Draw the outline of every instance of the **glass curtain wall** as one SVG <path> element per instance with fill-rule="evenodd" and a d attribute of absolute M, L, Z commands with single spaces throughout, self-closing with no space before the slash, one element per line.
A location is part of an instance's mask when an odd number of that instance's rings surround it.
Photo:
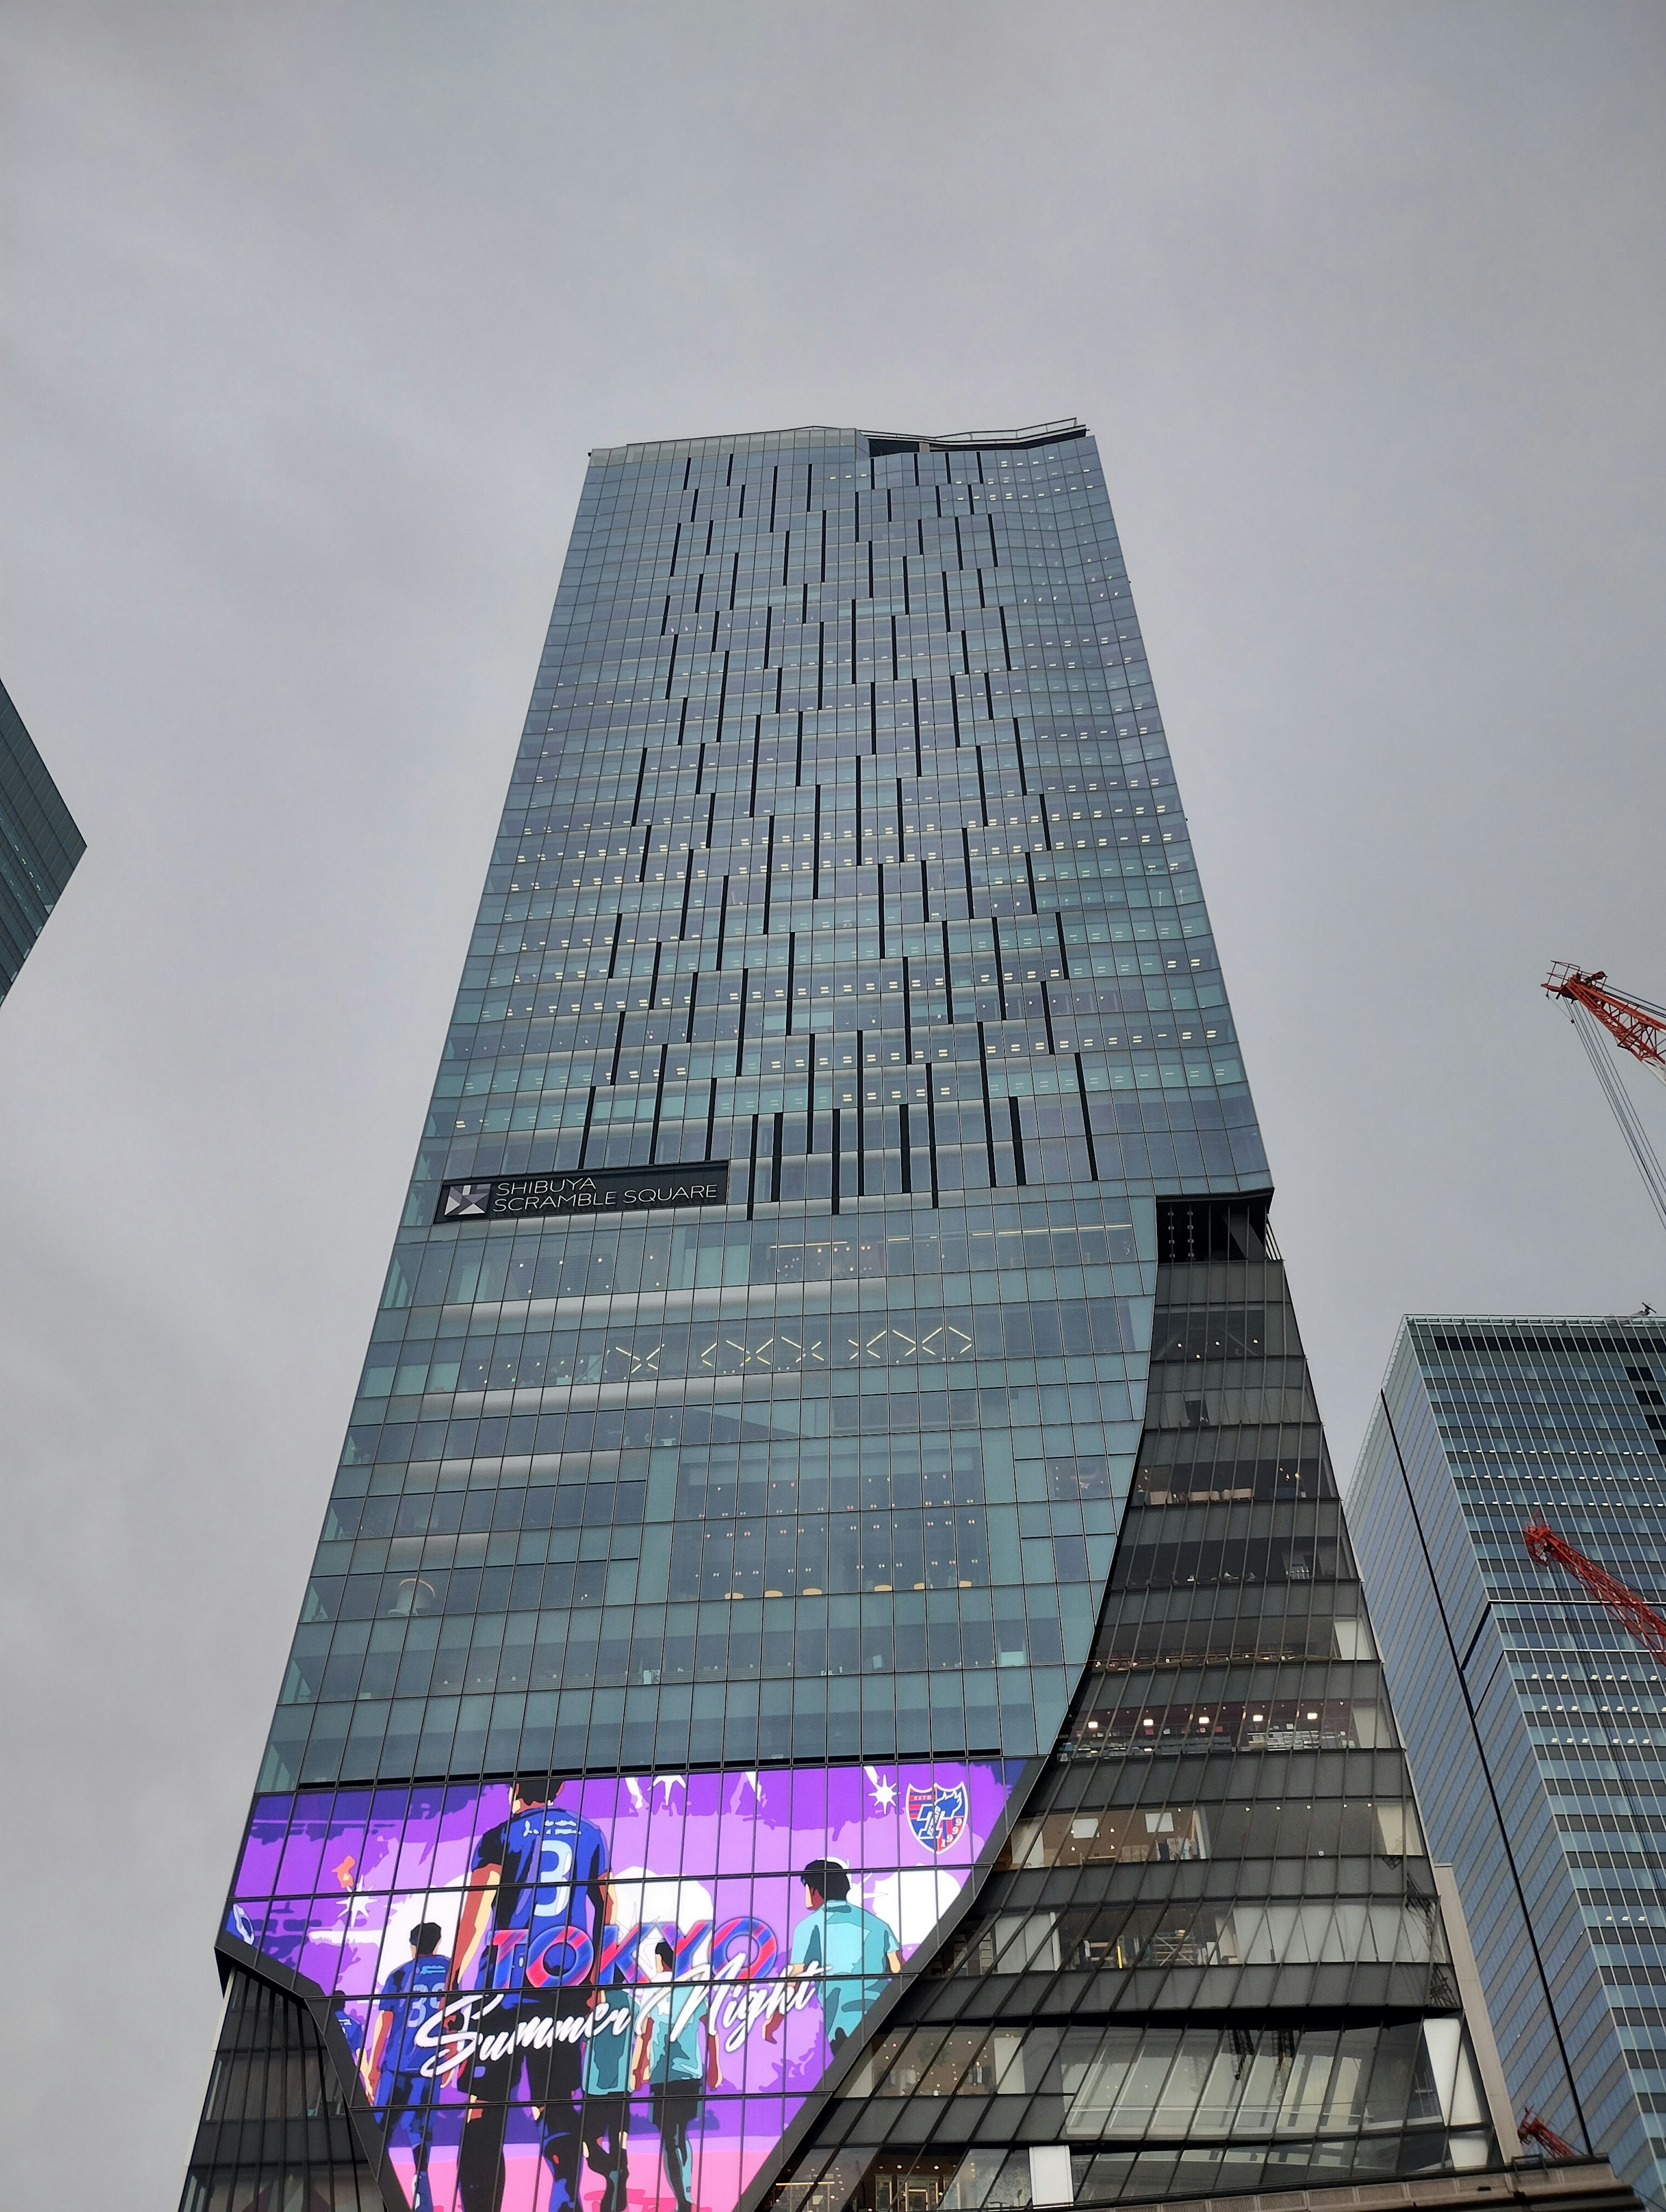
<path fill-rule="evenodd" d="M 958 440 L 817 429 L 613 449 L 594 453 L 407 1202 L 219 1939 L 228 1966 L 337 2003 L 351 2081 L 385 2136 L 389 2197 L 484 2212 L 758 2203 L 849 2067 L 987 1880 L 1079 1707 L 1143 1433 L 1158 1273 L 1187 1260 L 1158 1205 L 1265 1194 L 1267 1171 L 1093 440 L 1074 422 Z M 1233 1928 L 1256 1967 L 1320 1936 L 1289 1914 Z M 1302 1502 L 1332 1582 L 1344 1540 L 1317 1493 Z"/>
<path fill-rule="evenodd" d="M 1510 2089 L 1577 2148 L 1599 2150 L 1651 2203 L 1666 2194 L 1666 1699 L 1660 1664 L 1573 1577 L 1528 1558 L 1522 1531 L 1540 1520 L 1657 1609 L 1666 1607 L 1666 1325 L 1647 1315 L 1576 1319 L 1411 1317 L 1402 1328 L 1350 1493 L 1363 1566 L 1432 1839 L 1458 1880 Z"/>
<path fill-rule="evenodd" d="M 1027 2203 L 1037 2145 L 1068 2148 L 1073 2201 L 1086 2205 L 1364 2183 L 1486 2166 L 1497 2160 L 1435 1893 L 1291 1304 L 1263 1206 L 1160 1203 L 1156 1316 L 1145 1429 L 1105 1610 L 1067 1724 L 978 1894 L 824 2110 L 773 2202 L 820 2212 Z"/>
<path fill-rule="evenodd" d="M 5 998 L 85 849 L 85 842 L 9 695 L 0 685 L 0 1000 Z"/>

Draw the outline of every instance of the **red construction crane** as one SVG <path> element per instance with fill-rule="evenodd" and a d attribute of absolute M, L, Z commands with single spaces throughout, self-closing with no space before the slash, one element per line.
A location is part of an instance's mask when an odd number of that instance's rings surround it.
<path fill-rule="evenodd" d="M 1606 988 L 1606 971 L 1583 971 L 1567 963 L 1557 963 L 1553 967 L 1542 988 L 1548 994 L 1584 1007 L 1607 1030 L 1620 1046 L 1666 1081 L 1666 1012 L 1639 998 Z"/>
<path fill-rule="evenodd" d="M 1525 2142 L 1530 2141 L 1539 2146 L 1548 2158 L 1559 2160 L 1574 2160 L 1579 2154 L 1529 2107 L 1526 2107 L 1517 2125 L 1517 2135 Z"/>
<path fill-rule="evenodd" d="M 1566 962 L 1554 964 L 1542 987 L 1547 994 L 1567 1003 L 1572 1021 L 1661 1220 L 1666 1226 L 1666 1175 L 1600 1032 L 1605 1031 L 1614 1045 L 1666 1082 L 1666 1011 L 1633 994 L 1623 994 L 1607 987 L 1606 971 L 1584 971 Z"/>
<path fill-rule="evenodd" d="M 1576 1577 L 1645 1650 L 1659 1662 L 1666 1662 L 1666 1617 L 1554 1532 L 1547 1523 L 1540 1520 L 1524 1528 L 1522 1538 L 1529 1557 L 1540 1566 L 1558 1565 Z"/>

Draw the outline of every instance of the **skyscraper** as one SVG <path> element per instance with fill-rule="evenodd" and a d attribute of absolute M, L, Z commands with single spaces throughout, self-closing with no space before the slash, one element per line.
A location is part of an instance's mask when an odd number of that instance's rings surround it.
<path fill-rule="evenodd" d="M 1599 2148 L 1639 2192 L 1657 2199 L 1666 2184 L 1666 1691 L 1660 1667 L 1573 1577 L 1534 1565 L 1523 1545 L 1523 1527 L 1539 1519 L 1656 1607 L 1666 1604 L 1666 1322 L 1649 1316 L 1409 1318 L 1402 1328 L 1349 1498 L 1365 1580 L 1434 1850 L 1454 1869 L 1511 2090 L 1577 2148 Z"/>
<path fill-rule="evenodd" d="M 1094 443 L 1077 422 L 936 439 L 815 428 L 594 453 L 474 937 L 218 1945 L 233 1997 L 185 2202 L 226 2212 L 268 2185 L 331 2202 L 571 2208 L 1085 2203 L 1494 2170 L 1500 2150 L 1389 1713 L 1268 1212 L 1268 1174 Z"/>
<path fill-rule="evenodd" d="M 5 998 L 85 848 L 85 843 L 6 690 L 0 684 L 0 1000 Z"/>

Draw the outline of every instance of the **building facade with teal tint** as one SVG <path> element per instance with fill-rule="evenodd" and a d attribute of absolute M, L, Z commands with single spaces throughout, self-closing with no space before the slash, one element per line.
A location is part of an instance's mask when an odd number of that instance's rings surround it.
<path fill-rule="evenodd" d="M 219 1940 L 234 1995 L 185 2192 L 188 2212 L 233 2212 L 249 2187 L 483 2212 L 737 2205 L 1090 2203 L 1488 2167 L 1498 2157 L 1268 1212 L 1268 1171 L 1093 440 L 1070 422 L 961 440 L 818 429 L 624 447 L 593 454 L 474 935 Z M 414 1958 L 447 1959 L 448 2002 L 378 2061 Z M 303 2052 L 314 2105 L 272 2110 Z"/>
<path fill-rule="evenodd" d="M 1523 1528 L 1539 1519 L 1659 1610 L 1666 1602 L 1666 1323 L 1644 1316 L 1410 1318 L 1402 1327 L 1349 1497 L 1365 1581 L 1433 1848 L 1456 1875 L 1510 2088 L 1575 2147 L 1597 2149 L 1651 2202 L 1666 2194 L 1666 1685 L 1658 1660 L 1639 1646 L 1578 1581 L 1527 1557 Z"/>
<path fill-rule="evenodd" d="M 0 684 L 0 1000 L 9 992 L 85 848 L 85 842 L 9 696 Z"/>

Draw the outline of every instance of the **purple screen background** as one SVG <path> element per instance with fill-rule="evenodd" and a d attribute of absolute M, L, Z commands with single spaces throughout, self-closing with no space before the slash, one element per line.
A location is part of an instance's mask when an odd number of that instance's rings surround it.
<path fill-rule="evenodd" d="M 731 2212 L 829 2063 L 821 2007 L 812 2001 L 789 2008 L 776 2040 L 762 2031 L 806 1905 L 799 1870 L 820 1857 L 848 1868 L 851 1899 L 885 1922 L 906 1961 L 956 1900 L 1000 1820 L 1023 1764 L 961 1759 L 607 1778 L 569 1783 L 560 1798 L 605 1836 L 628 1978 L 637 1978 L 640 1942 L 662 1933 L 678 1953 L 678 1975 L 708 1973 L 714 1928 L 729 1962 L 714 1989 L 710 2020 L 721 2058 L 722 2087 L 708 2094 L 696 2134 L 696 2203 L 713 2212 Z M 417 1920 L 438 1921 L 448 1954 L 477 1838 L 510 1813 L 507 1783 L 306 1791 L 257 1800 L 228 1908 L 227 1931 L 340 1997 L 349 2036 L 368 2033 L 386 1974 L 410 1958 L 408 1931 Z M 441 2081 L 429 2124 L 429 2185 L 437 2212 L 455 2203 L 455 2148 L 465 2100 L 451 2078 Z M 550 2184 L 530 2120 L 511 2118 L 504 2212 L 545 2212 Z M 645 2095 L 632 2117 L 629 2212 L 670 2205 Z M 410 2191 L 414 2155 L 396 2140 L 392 2153 Z M 722 1945 L 722 1931 L 739 1920 L 751 1923 L 744 1943 Z M 585 2212 L 603 2187 L 599 2177 L 584 2190 Z"/>

